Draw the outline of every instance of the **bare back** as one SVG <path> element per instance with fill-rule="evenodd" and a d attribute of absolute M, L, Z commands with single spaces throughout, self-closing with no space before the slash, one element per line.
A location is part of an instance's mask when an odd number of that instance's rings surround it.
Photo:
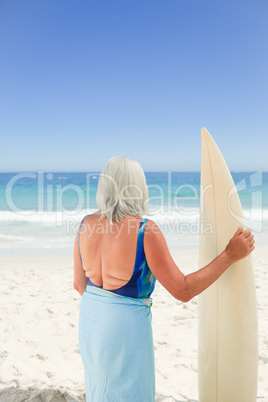
<path fill-rule="evenodd" d="M 90 278 L 91 282 L 95 285 L 100 286 L 108 290 L 112 290 L 117 289 L 125 285 L 131 278 L 134 268 L 136 255 L 138 231 L 141 218 L 127 216 L 119 223 L 110 224 L 107 218 L 99 222 L 100 210 L 85 219 L 81 228 L 80 237 L 80 248 L 83 265 L 86 276 Z"/>

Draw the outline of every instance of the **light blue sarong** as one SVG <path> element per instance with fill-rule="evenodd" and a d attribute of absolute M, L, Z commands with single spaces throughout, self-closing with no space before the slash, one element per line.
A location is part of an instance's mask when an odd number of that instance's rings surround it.
<path fill-rule="evenodd" d="M 152 303 L 152 298 L 145 299 L 122 296 L 108 291 L 90 286 L 87 286 L 81 300 L 79 322 L 79 348 L 84 367 L 86 402 L 155 402 L 155 370 L 151 307 Z"/>

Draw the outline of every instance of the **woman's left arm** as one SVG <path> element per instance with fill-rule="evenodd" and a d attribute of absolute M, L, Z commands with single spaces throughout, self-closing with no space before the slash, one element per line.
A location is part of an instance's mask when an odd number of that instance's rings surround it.
<path fill-rule="evenodd" d="M 76 236 L 74 247 L 74 281 L 73 283 L 74 289 L 78 291 L 81 296 L 84 292 L 86 288 L 87 284 L 87 278 L 83 269 L 79 252 L 78 241 L 78 233 Z"/>

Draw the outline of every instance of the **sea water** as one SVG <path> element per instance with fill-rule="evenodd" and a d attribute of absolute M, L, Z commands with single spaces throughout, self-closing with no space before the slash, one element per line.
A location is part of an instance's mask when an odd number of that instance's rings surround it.
<path fill-rule="evenodd" d="M 36 250 L 37 254 L 41 252 L 56 252 L 67 253 L 72 252 L 73 243 L 79 223 L 84 216 L 98 210 L 96 195 L 99 176 L 100 172 L 73 172 L 32 172 L 0 173 L 0 254 L 9 256 L 15 249 L 20 253 Z M 145 172 L 149 194 L 149 206 L 151 214 L 149 218 L 153 220 L 159 225 L 165 236 L 170 248 L 196 248 L 198 244 L 198 236 L 199 230 L 209 230 L 199 216 L 200 194 L 200 172 Z M 261 242 L 266 242 L 268 230 L 268 172 L 233 172 L 232 176 L 238 191 L 246 220 L 247 226 L 251 228 L 257 240 Z"/>

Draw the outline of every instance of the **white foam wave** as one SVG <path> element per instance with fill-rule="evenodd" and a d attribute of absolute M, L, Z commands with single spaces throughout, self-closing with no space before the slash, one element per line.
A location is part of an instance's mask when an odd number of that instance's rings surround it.
<path fill-rule="evenodd" d="M 12 241 L 10 242 L 17 241 L 33 241 L 34 239 L 34 237 L 26 236 L 11 235 L 7 234 L 1 234 L 0 232 L 0 240 L 3 241 Z"/>
<path fill-rule="evenodd" d="M 52 225 L 68 222 L 79 223 L 85 215 L 94 213 L 98 209 L 90 209 L 92 210 L 67 211 L 41 212 L 19 211 L 21 212 L 4 211 L 0 211 L 0 223 L 40 223 Z M 150 219 L 163 224 L 174 221 L 191 222 L 196 222 L 199 218 L 199 208 L 188 208 L 188 209 L 177 211 L 173 209 L 169 211 L 163 210 L 158 210 L 146 216 Z M 258 209 L 245 209 L 244 214 L 246 222 L 255 222 L 268 221 L 268 208 Z"/>
<path fill-rule="evenodd" d="M 27 211 L 14 212 L 8 211 L 0 211 L 0 222 L 4 223 L 5 222 L 18 222 L 40 223 L 49 224 L 49 223 L 53 224 L 70 220 L 73 220 L 79 222 L 86 214 L 90 214 L 97 211 L 95 210 L 90 210 L 88 211 L 70 211 L 40 212 L 30 213 Z"/>

